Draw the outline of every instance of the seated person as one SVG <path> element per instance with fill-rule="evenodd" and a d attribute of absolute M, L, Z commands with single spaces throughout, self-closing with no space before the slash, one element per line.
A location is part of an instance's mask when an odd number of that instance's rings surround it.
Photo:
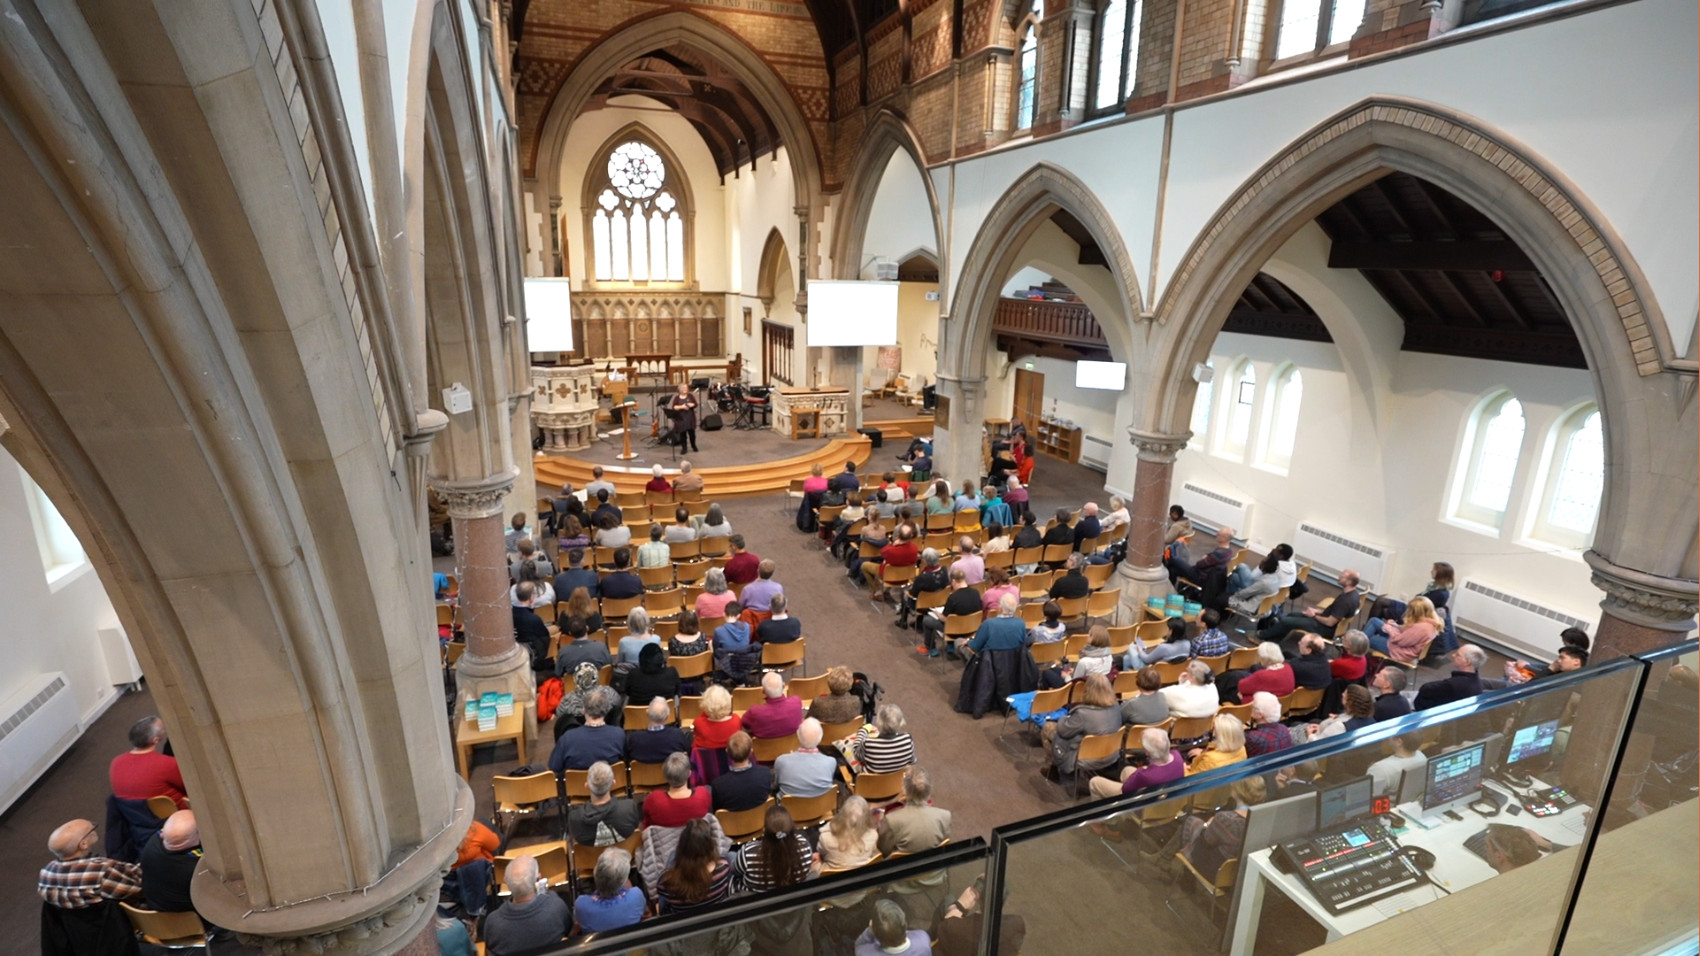
<path fill-rule="evenodd" d="M 1369 765 L 1367 772 L 1373 781 L 1373 793 L 1377 796 L 1397 797 L 1404 774 L 1412 771 L 1422 773 L 1427 761 L 1426 755 L 1420 750 L 1421 736 L 1419 732 L 1408 732 L 1390 740 L 1391 754 Z"/>
<path fill-rule="evenodd" d="M 593 520 L 597 527 L 592 539 L 595 545 L 604 548 L 625 548 L 631 544 L 631 529 L 625 526 L 615 514 L 602 512 L 599 508 L 597 515 Z"/>
<path fill-rule="evenodd" d="M 760 664 L 760 644 L 754 640 L 753 630 L 748 620 L 741 617 L 741 606 L 736 600 L 723 605 L 728 617 L 714 631 L 713 640 L 716 668 L 741 685 Z"/>
<path fill-rule="evenodd" d="M 589 597 L 596 598 L 600 595 L 600 578 L 594 570 L 583 567 L 585 553 L 583 548 L 572 548 L 567 550 L 568 567 L 556 575 L 553 585 L 558 598 L 563 600 L 571 597 L 576 589 L 583 588 L 587 591 Z"/>
<path fill-rule="evenodd" d="M 1392 719 L 1412 712 L 1411 702 L 1402 695 L 1408 680 L 1402 668 L 1384 666 L 1376 674 L 1371 684 L 1376 696 L 1373 708 L 1373 716 L 1376 721 Z"/>
<path fill-rule="evenodd" d="M 536 859 L 528 854 L 520 854 L 508 863 L 503 877 L 510 894 L 508 901 L 485 916 L 483 927 L 484 942 L 489 956 L 506 956 L 543 947 L 560 941 L 568 932 L 572 918 L 567 903 L 553 892 L 538 892 L 540 873 Z"/>
<path fill-rule="evenodd" d="M 128 731 L 129 751 L 113 758 L 109 765 L 109 783 L 112 795 L 123 800 L 146 800 L 159 795 L 169 796 L 181 807 L 186 801 L 186 790 L 177 758 L 165 752 L 167 733 L 163 722 L 158 716 L 147 716 L 133 723 Z"/>
<path fill-rule="evenodd" d="M 1239 679 L 1237 699 L 1243 702 L 1259 691 L 1266 691 L 1277 697 L 1284 697 L 1292 693 L 1296 686 L 1293 670 L 1286 662 L 1285 657 L 1279 645 L 1266 641 L 1259 644 L 1257 649 L 1258 667 Z"/>
<path fill-rule="evenodd" d="M 1028 633 L 1024 621 L 1018 617 L 1019 599 L 1006 594 L 1000 601 L 997 616 L 984 621 L 968 644 L 968 650 L 976 654 L 988 651 L 1013 650 L 1027 646 Z"/>
<path fill-rule="evenodd" d="M 652 477 L 646 484 L 644 491 L 667 494 L 671 494 L 673 490 L 672 484 L 666 479 L 663 467 L 659 464 L 652 466 Z"/>
<path fill-rule="evenodd" d="M 1247 756 L 1244 725 L 1237 717 L 1227 713 L 1218 713 L 1214 719 L 1211 742 L 1208 747 L 1191 749 L 1188 754 L 1188 764 L 1185 774 L 1189 776 L 1245 760 Z"/>
<path fill-rule="evenodd" d="M 1365 632 L 1371 646 L 1396 661 L 1406 664 L 1415 664 L 1425 649 L 1444 629 L 1444 622 L 1426 597 L 1414 597 L 1405 607 L 1404 622 L 1396 624 L 1372 618 L 1366 625 Z"/>
<path fill-rule="evenodd" d="M 747 709 L 742 717 L 742 728 L 756 739 L 779 739 L 795 733 L 804 719 L 803 706 L 800 697 L 786 694 L 783 676 L 776 672 L 769 672 L 762 676 L 763 701 Z"/>
<path fill-rule="evenodd" d="M 692 770 L 690 758 L 685 753 L 676 753 L 668 756 L 662 765 L 666 786 L 647 795 L 642 804 L 642 826 L 676 827 L 713 813 L 711 789 L 705 786 L 692 787 L 690 783 Z"/>
<path fill-rule="evenodd" d="M 536 592 L 534 582 L 522 581 L 515 586 L 512 596 L 512 616 L 516 642 L 527 648 L 533 667 L 546 660 L 551 639 L 547 625 L 531 607 Z"/>
<path fill-rule="evenodd" d="M 1095 774 L 1120 760 L 1119 753 L 1087 763 L 1079 760 L 1079 749 L 1085 736 L 1118 733 L 1122 725 L 1121 712 L 1108 677 L 1101 673 L 1090 673 L 1084 679 L 1084 683 L 1077 688 L 1067 714 L 1059 720 L 1046 722 L 1040 731 L 1044 759 L 1041 774 L 1052 780 L 1075 774 L 1080 769 Z"/>
<path fill-rule="evenodd" d="M 1002 500 L 1009 507 L 1012 516 L 1031 516 L 1033 512 L 1029 511 L 1030 499 L 1030 494 L 1024 481 L 1012 476 L 1005 484 Z"/>
<path fill-rule="evenodd" d="M 796 826 L 790 811 L 780 804 L 767 809 L 764 818 L 764 829 L 761 836 L 736 848 L 731 855 L 735 884 L 745 892 L 757 893 L 793 885 L 819 876 L 819 860 L 807 838 Z"/>
<path fill-rule="evenodd" d="M 1357 682 L 1364 678 L 1367 668 L 1367 654 L 1371 646 L 1363 631 L 1348 630 L 1342 639 L 1342 655 L 1329 662 L 1330 673 L 1333 678 L 1347 682 Z"/>
<path fill-rule="evenodd" d="M 611 764 L 625 760 L 625 734 L 620 728 L 608 725 L 605 718 L 618 705 L 619 696 L 611 687 L 597 686 L 590 694 L 584 706 L 585 723 L 562 734 L 556 742 L 548 762 L 549 768 L 558 775 L 567 770 L 587 770 L 594 762 L 603 761 Z"/>
<path fill-rule="evenodd" d="M 1209 665 L 1195 658 L 1181 675 L 1177 684 L 1162 688 L 1161 693 L 1172 717 L 1206 717 L 1215 714 L 1220 703 L 1219 692 L 1215 685 L 1214 674 Z"/>
<path fill-rule="evenodd" d="M 721 855 L 717 839 L 718 831 L 711 820 L 697 819 L 688 822 L 679 836 L 672 863 L 660 878 L 656 889 L 658 913 L 662 915 L 695 913 L 719 905 L 731 897 L 733 883 L 731 866 Z"/>
<path fill-rule="evenodd" d="M 1167 702 L 1161 693 L 1162 679 L 1155 667 L 1140 668 L 1135 677 L 1136 691 L 1122 701 L 1121 708 L 1123 723 L 1130 726 L 1155 725 L 1166 723 L 1170 715 Z"/>
<path fill-rule="evenodd" d="M 1080 680 L 1094 674 L 1100 674 L 1107 678 L 1115 669 L 1115 661 L 1110 651 L 1111 640 L 1108 629 L 1104 624 L 1095 624 L 1088 631 L 1088 643 L 1081 650 L 1073 671 L 1073 679 Z"/>
<path fill-rule="evenodd" d="M 639 576 L 630 570 L 632 556 L 629 549 L 622 546 L 615 549 L 613 556 L 615 570 L 600 580 L 600 594 L 603 599 L 625 599 L 640 596 L 645 590 Z"/>
<path fill-rule="evenodd" d="M 578 895 L 574 901 L 575 932 L 583 934 L 603 932 L 634 925 L 642 920 L 647 907 L 644 893 L 632 885 L 629 878 L 633 859 L 626 850 L 617 847 L 605 851 L 598 857 L 593 873 L 592 892 Z"/>
<path fill-rule="evenodd" d="M 770 605 L 771 616 L 757 624 L 755 639 L 759 644 L 785 644 L 794 642 L 801 637 L 801 622 L 788 614 L 788 601 L 784 593 L 773 595 Z"/>
<path fill-rule="evenodd" d="M 1144 649 L 1139 641 L 1135 640 L 1126 653 L 1123 663 L 1123 669 L 1138 670 L 1150 664 L 1165 661 L 1184 661 L 1193 656 L 1191 643 L 1188 639 L 1188 624 L 1182 617 L 1166 618 L 1168 631 L 1164 641 L 1149 649 Z"/>
<path fill-rule="evenodd" d="M 580 587 L 565 595 L 566 605 L 557 609 L 557 623 L 563 617 L 578 617 L 585 623 L 588 631 L 598 642 L 602 641 L 602 634 L 605 630 L 605 622 L 601 613 L 599 603 L 586 588 Z"/>
<path fill-rule="evenodd" d="M 1077 554 L 1071 554 L 1065 563 L 1066 571 L 1055 579 L 1049 591 L 1049 597 L 1056 599 L 1075 599 L 1087 597 L 1091 592 L 1091 585 L 1082 571 L 1086 563 L 1084 556 Z"/>
<path fill-rule="evenodd" d="M 1236 808 L 1215 813 L 1207 821 L 1197 816 L 1184 816 L 1179 830 L 1180 848 L 1193 868 L 1213 880 L 1224 862 L 1241 856 L 1249 807 L 1264 802 L 1267 792 L 1265 781 L 1259 775 L 1233 782 L 1230 789 Z"/>
<path fill-rule="evenodd" d="M 751 757 L 753 740 L 748 733 L 740 730 L 732 735 L 725 746 L 729 769 L 716 777 L 711 788 L 713 809 L 739 812 L 751 810 L 765 803 L 774 788 L 771 769 L 754 762 Z"/>
<path fill-rule="evenodd" d="M 1068 545 L 1072 547 L 1075 541 L 1074 530 L 1071 524 L 1073 517 L 1070 509 L 1062 508 L 1057 510 L 1054 523 L 1043 535 L 1042 542 L 1044 546 L 1059 545 Z"/>
<path fill-rule="evenodd" d="M 827 694 L 815 698 L 809 705 L 808 716 L 824 724 L 840 724 L 861 718 L 863 713 L 861 700 L 850 693 L 854 685 L 854 674 L 848 667 L 834 666 L 827 670 Z"/>
<path fill-rule="evenodd" d="M 1101 533 L 1101 524 L 1098 514 L 1098 506 L 1096 502 L 1086 502 L 1081 509 L 1081 517 L 1073 529 L 1073 545 L 1076 551 L 1090 551 Z"/>
<path fill-rule="evenodd" d="M 939 657 L 938 641 L 943 635 L 947 618 L 952 615 L 976 615 L 982 613 L 982 595 L 969 586 L 965 572 L 959 567 L 951 567 L 948 577 L 951 590 L 942 608 L 920 615 L 917 625 L 923 636 L 924 645 L 916 650 L 934 658 Z M 956 656 L 954 641 L 949 641 L 946 649 L 952 657 Z"/>
<path fill-rule="evenodd" d="M 1553 666 L 1532 663 L 1524 660 L 1515 660 L 1507 663 L 1505 667 L 1506 683 L 1511 684 L 1520 684 L 1549 674 Z M 1571 647 L 1583 651 L 1584 655 L 1590 650 L 1591 640 L 1586 631 L 1576 627 L 1568 627 L 1561 632 L 1561 647 Z M 1582 657 L 1582 663 L 1586 664 L 1586 656 Z"/>
<path fill-rule="evenodd" d="M 638 547 L 638 567 L 643 568 L 657 568 L 666 567 L 671 564 L 671 547 L 663 541 L 664 529 L 659 523 L 652 523 L 649 529 L 647 541 Z"/>
<path fill-rule="evenodd" d="M 768 614 L 773 598 L 783 594 L 784 586 L 773 580 L 777 567 L 776 563 L 770 559 L 763 559 L 758 564 L 758 576 L 756 580 L 748 583 L 739 596 L 739 602 L 745 610 L 752 610 Z"/>
<path fill-rule="evenodd" d="M 576 616 L 566 616 L 561 631 L 569 640 L 558 648 L 555 663 L 555 675 L 563 678 L 574 670 L 579 663 L 589 663 L 598 668 L 612 664 L 612 657 L 605 642 L 599 638 L 593 641 L 589 637 L 589 629 L 584 618 Z M 582 587 L 578 593 L 584 593 Z"/>
<path fill-rule="evenodd" d="M 932 943 L 927 931 L 919 929 L 909 930 L 908 917 L 901 906 L 889 899 L 880 899 L 875 902 L 869 927 L 855 940 L 854 956 L 882 956 L 889 953 L 898 956 L 932 956 Z"/>
<path fill-rule="evenodd" d="M 783 796 L 816 797 L 831 791 L 836 785 L 838 764 L 835 758 L 820 751 L 822 729 L 819 721 L 807 717 L 796 730 L 799 748 L 776 758 L 773 768 L 773 790 Z"/>
<path fill-rule="evenodd" d="M 1190 641 L 1193 656 L 1213 658 L 1231 653 L 1233 647 L 1231 641 L 1220 628 L 1221 615 L 1216 609 L 1206 607 L 1199 616 L 1201 632 Z"/>
<path fill-rule="evenodd" d="M 915 608 L 922 593 L 945 591 L 950 585 L 948 574 L 941 564 L 939 552 L 933 548 L 925 548 L 920 555 L 921 570 L 905 589 L 901 605 L 900 626 L 904 625 Z"/>
<path fill-rule="evenodd" d="M 527 516 L 523 511 L 512 516 L 510 530 L 505 533 L 504 543 L 506 552 L 511 553 L 515 552 L 519 540 L 529 536 L 529 529 L 527 525 Z"/>
<path fill-rule="evenodd" d="M 669 639 L 667 653 L 669 658 L 691 657 L 711 650 L 710 636 L 701 632 L 699 620 L 694 610 L 687 608 L 678 617 L 677 633 Z"/>
<path fill-rule="evenodd" d="M 904 799 L 902 803 L 886 810 L 879 822 L 878 848 L 886 857 L 896 852 L 913 853 L 939 846 L 951 837 L 951 812 L 932 806 L 932 787 L 929 774 L 919 765 L 911 765 L 904 778 Z"/>
<path fill-rule="evenodd" d="M 1374 703 L 1370 691 L 1360 685 L 1350 685 L 1345 688 L 1342 699 L 1343 711 L 1318 722 L 1305 725 L 1303 732 L 1305 741 L 1325 738 L 1348 732 L 1374 723 Z"/>
<path fill-rule="evenodd" d="M 1281 723 L 1282 709 L 1280 701 L 1267 692 L 1260 691 L 1252 695 L 1250 703 L 1253 726 L 1245 732 L 1247 756 L 1252 757 L 1293 747 L 1294 742 L 1288 727 Z"/>
<path fill-rule="evenodd" d="M 1448 606 L 1451 592 L 1455 585 L 1455 570 L 1449 562 L 1434 562 L 1431 568 L 1431 580 L 1417 595 L 1425 598 L 1437 612 Z M 1367 634 L 1373 638 L 1378 633 L 1380 622 L 1403 619 L 1409 603 L 1388 596 L 1384 596 L 1377 599 L 1370 607 L 1365 629 Z M 1448 652 L 1455 647 L 1448 645 Z"/>
<path fill-rule="evenodd" d="M 903 769 L 915 762 L 915 747 L 902 710 L 895 704 L 881 703 L 876 711 L 874 722 L 870 725 L 864 725 L 858 732 L 851 745 L 862 772 L 887 773 Z"/>
<path fill-rule="evenodd" d="M 1283 588 L 1290 587 L 1297 578 L 1292 546 L 1282 542 L 1272 550 L 1256 568 L 1243 563 L 1234 568 L 1226 581 L 1232 607 L 1249 616 L 1255 616 L 1264 598 L 1277 594 Z"/>
<path fill-rule="evenodd" d="M 1327 689 L 1333 682 L 1331 663 L 1327 654 L 1328 642 L 1319 635 L 1308 633 L 1300 638 L 1298 645 L 1299 654 L 1288 661 L 1288 665 L 1292 669 L 1295 686 L 1310 689 Z"/>
<path fill-rule="evenodd" d="M 198 828 L 193 810 L 183 809 L 171 814 L 160 828 L 141 849 L 139 861 L 142 893 L 149 907 L 160 912 L 185 912 L 194 910 L 190 889 L 191 880 L 202 857 Z"/>
<path fill-rule="evenodd" d="M 710 567 L 705 573 L 703 583 L 703 592 L 697 597 L 693 608 L 701 620 L 719 617 L 735 618 L 737 612 L 729 612 L 727 606 L 731 603 L 737 601 L 737 595 L 730 590 L 728 580 L 723 569 Z"/>
<path fill-rule="evenodd" d="M 693 724 L 693 750 L 718 750 L 728 747 L 729 738 L 741 730 L 741 716 L 733 711 L 731 693 L 718 683 L 710 683 L 703 691 L 700 715 Z"/>
<path fill-rule="evenodd" d="M 1104 798 L 1135 793 L 1142 789 L 1164 785 L 1182 779 L 1186 765 L 1171 749 L 1169 736 L 1162 727 L 1146 727 L 1140 735 L 1141 747 L 1148 761 L 1144 767 L 1129 765 L 1120 773 L 1120 783 L 1095 775 L 1087 784 L 1094 797 Z"/>
<path fill-rule="evenodd" d="M 671 697 L 652 696 L 646 707 L 646 727 L 627 731 L 627 755 L 632 762 L 661 765 L 672 753 L 689 753 L 690 741 L 679 727 L 668 725 L 671 715 Z M 631 699 L 636 701 L 644 699 L 634 694 Z M 655 650 L 656 657 L 660 654 L 658 646 Z M 646 647 L 646 657 L 650 653 Z"/>
<path fill-rule="evenodd" d="M 1172 554 L 1165 564 L 1170 572 L 1172 583 L 1182 578 L 1202 586 L 1213 571 L 1228 571 L 1227 566 L 1233 555 L 1232 542 L 1233 528 L 1222 527 L 1215 533 L 1213 549 L 1195 562 L 1189 563 Z"/>
<path fill-rule="evenodd" d="M 1486 652 L 1474 644 L 1462 644 L 1451 654 L 1452 672 L 1448 677 L 1424 683 L 1418 690 L 1413 708 L 1419 711 L 1474 696 L 1482 691 L 1479 673 L 1481 667 L 1487 660 Z"/>
<path fill-rule="evenodd" d="M 951 568 L 963 570 L 970 585 L 977 585 L 986 578 L 984 560 L 977 552 L 977 546 L 972 536 L 965 535 L 960 538 L 957 548 L 957 556 Z"/>
<path fill-rule="evenodd" d="M 637 668 L 625 673 L 625 695 L 634 704 L 659 698 L 670 702 L 680 694 L 681 682 L 676 668 L 669 666 L 658 636 L 650 635 L 654 640 L 645 640 L 639 647 Z M 667 718 L 663 715 L 664 724 Z"/>
<path fill-rule="evenodd" d="M 842 869 L 866 865 L 878 854 L 877 843 L 878 834 L 873 822 L 871 809 L 864 798 L 853 794 L 846 797 L 828 825 L 819 829 L 819 846 L 823 868 Z"/>
<path fill-rule="evenodd" d="M 1362 594 L 1358 591 L 1359 577 L 1357 572 L 1349 569 L 1340 571 L 1339 580 L 1342 591 L 1325 606 L 1312 604 L 1301 613 L 1283 615 L 1268 627 L 1262 628 L 1257 632 L 1259 641 L 1279 640 L 1288 636 L 1291 631 L 1298 630 L 1331 635 L 1342 620 L 1349 620 L 1357 616 Z"/>
<path fill-rule="evenodd" d="M 704 491 L 705 485 L 704 479 L 699 475 L 694 473 L 692 462 L 685 460 L 680 460 L 680 473 L 673 481 L 673 489 L 677 497 L 684 499 L 692 495 L 699 495 Z"/>
<path fill-rule="evenodd" d="M 914 543 L 914 528 L 909 525 L 899 525 L 895 540 L 881 549 L 879 561 L 864 561 L 860 566 L 860 572 L 877 601 L 883 595 L 884 589 L 881 577 L 885 567 L 908 567 L 916 565 L 920 561 L 921 553 Z"/>
<path fill-rule="evenodd" d="M 612 791 L 615 781 L 610 763 L 597 760 L 587 771 L 587 785 L 590 795 L 589 803 L 570 805 L 567 814 L 567 830 L 573 843 L 580 846 L 609 846 L 629 838 L 641 825 L 642 811 L 635 801 L 625 796 L 613 796 Z"/>
<path fill-rule="evenodd" d="M 660 636 L 651 631 L 651 622 L 647 612 L 640 606 L 629 611 L 626 620 L 628 633 L 619 639 L 617 647 L 617 657 L 620 662 L 642 666 L 641 654 L 644 648 L 653 646 L 660 650 Z M 667 682 L 664 674 L 658 672 L 651 678 L 661 683 Z M 673 676 L 677 677 L 676 671 Z"/>
<path fill-rule="evenodd" d="M 670 545 L 674 543 L 688 543 L 697 539 L 696 529 L 691 521 L 691 514 L 689 508 L 684 505 L 678 505 L 675 510 L 673 523 L 664 529 L 663 540 Z"/>

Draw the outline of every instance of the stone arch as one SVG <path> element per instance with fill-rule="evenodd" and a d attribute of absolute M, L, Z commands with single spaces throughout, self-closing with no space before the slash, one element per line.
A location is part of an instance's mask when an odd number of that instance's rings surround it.
<path fill-rule="evenodd" d="M 1665 322 L 1636 264 L 1599 212 L 1562 175 L 1504 133 L 1448 109 L 1410 100 L 1378 96 L 1362 102 L 1314 128 L 1256 172 L 1197 235 L 1155 310 L 1157 326 L 1135 387 L 1142 391 L 1135 428 L 1159 435 L 1186 435 L 1195 386 L 1188 371 L 1205 358 L 1241 289 L 1285 241 L 1335 201 L 1390 170 L 1408 172 L 1445 188 L 1493 218 L 1536 262 L 1576 329 L 1605 417 L 1608 470 L 1594 550 L 1620 565 L 1628 554 L 1639 567 L 1673 575 L 1693 548 L 1697 506 L 1691 467 L 1679 470 L 1674 463 L 1694 458 L 1693 416 L 1692 386 L 1675 383 L 1673 373 L 1689 376 L 1673 352 Z M 1630 519 L 1633 498 L 1681 508 L 1680 520 L 1653 526 Z M 1654 438 L 1664 427 L 1684 437 L 1671 450 Z M 1662 419 L 1663 426 L 1642 420 L 1649 414 Z"/>
<path fill-rule="evenodd" d="M 654 149 L 666 165 L 673 186 L 682 196 L 686 257 L 685 283 L 693 283 L 697 280 L 695 216 L 698 210 L 694 188 L 682 162 L 667 140 L 641 121 L 634 121 L 618 129 L 591 152 L 592 164 L 587 168 L 579 190 L 579 214 L 585 239 L 580 250 L 582 273 L 587 281 L 595 282 L 591 261 L 591 219 L 596 205 L 596 183 L 601 178 L 594 159 L 605 157 L 609 151 L 626 141 L 635 139 Z M 569 260 L 566 264 L 567 275 L 574 275 L 574 263 Z"/>
<path fill-rule="evenodd" d="M 561 196 L 560 169 L 568 132 L 598 84 L 620 66 L 654 48 L 678 43 L 696 47 L 710 54 L 746 85 L 777 125 L 792 168 L 797 207 L 813 211 L 821 195 L 821 167 L 813 134 L 798 103 L 783 81 L 749 44 L 710 20 L 687 10 L 674 10 L 635 20 L 599 40 L 582 54 L 548 106 L 537 140 L 537 178 L 551 198 Z"/>
<path fill-rule="evenodd" d="M 865 237 L 880 182 L 892 156 L 900 149 L 908 154 L 915 164 L 927 194 L 934 241 L 930 256 L 941 268 L 940 283 L 941 291 L 949 284 L 936 250 L 942 249 L 944 231 L 936 189 L 927 169 L 919 139 L 906 119 L 894 110 L 882 109 L 864 131 L 841 197 L 832 249 L 833 273 L 839 279 L 855 279 L 860 276 Z M 941 310 L 947 306 L 941 300 Z"/>
<path fill-rule="evenodd" d="M 949 312 L 953 330 L 943 336 L 948 353 L 940 369 L 949 368 L 953 377 L 965 380 L 984 378 L 984 345 L 990 340 L 993 317 L 1003 284 L 1028 240 L 1056 211 L 1066 211 L 1086 227 L 1105 254 L 1118 296 L 1115 306 L 1129 319 L 1141 314 L 1142 306 L 1136 274 L 1129 253 L 1107 209 L 1084 183 L 1062 167 L 1046 162 L 1031 167 L 999 197 L 977 233 L 962 264 Z M 1107 336 L 1128 335 L 1128 328 L 1113 329 L 1107 315 L 1099 321 Z"/>
<path fill-rule="evenodd" d="M 785 241 L 777 228 L 772 228 L 766 237 L 760 257 L 757 275 L 757 296 L 762 304 L 765 318 L 771 311 L 776 295 L 777 279 L 782 269 L 788 265 Z"/>

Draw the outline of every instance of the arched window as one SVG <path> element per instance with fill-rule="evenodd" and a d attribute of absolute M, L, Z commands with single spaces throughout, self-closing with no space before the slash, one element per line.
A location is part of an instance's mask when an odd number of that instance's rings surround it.
<path fill-rule="evenodd" d="M 1319 54 L 1344 45 L 1350 40 L 1363 19 L 1365 5 L 1363 0 L 1273 0 L 1277 15 L 1274 59 L 1278 61 L 1309 54 Z"/>
<path fill-rule="evenodd" d="M 1208 447 L 1213 395 L 1213 380 L 1198 382 L 1191 419 L 1190 428 L 1193 434 L 1189 441 L 1191 447 Z M 1206 367 L 1214 369 L 1212 362 L 1205 362 Z"/>
<path fill-rule="evenodd" d="M 23 479 L 27 495 L 27 502 L 47 582 L 52 590 L 61 581 L 85 563 L 85 553 L 71 528 L 45 492 L 26 474 Z"/>
<path fill-rule="evenodd" d="M 599 282 L 662 283 L 683 283 L 690 280 L 688 229 L 690 214 L 682 173 L 650 143 L 636 136 L 621 138 L 592 165 L 587 189 L 592 278 Z"/>
<path fill-rule="evenodd" d="M 1547 479 L 1544 486 L 1543 500 L 1533 527 L 1534 537 L 1566 547 L 1583 548 L 1590 543 L 1603 490 L 1605 461 L 1601 415 L 1596 406 L 1588 403 L 1566 416 L 1555 431 L 1546 459 Z"/>
<path fill-rule="evenodd" d="M 1016 78 L 1014 130 L 1025 130 L 1032 127 L 1035 115 L 1038 69 L 1037 27 L 1040 14 L 1035 8 L 1021 24 L 1017 32 L 1018 46 Z"/>
<path fill-rule="evenodd" d="M 1277 372 L 1270 387 L 1270 404 L 1267 415 L 1262 464 L 1285 470 L 1289 467 L 1295 442 L 1302 398 L 1302 375 L 1296 367 L 1289 366 Z"/>
<path fill-rule="evenodd" d="M 1519 463 L 1526 423 L 1521 404 L 1511 392 L 1499 392 L 1481 404 L 1466 429 L 1461 488 L 1455 513 L 1459 518 L 1495 528 L 1501 527 Z"/>
<path fill-rule="evenodd" d="M 1256 393 L 1256 372 L 1251 360 L 1245 359 L 1237 367 L 1225 399 L 1227 406 L 1227 426 L 1222 436 L 1220 451 L 1230 457 L 1243 458 L 1249 436 Z"/>
<path fill-rule="evenodd" d="M 1131 96 L 1135 84 L 1143 3 L 1139 0 L 1105 0 L 1099 14 L 1095 32 L 1093 95 L 1091 110 L 1092 115 L 1110 115 L 1121 111 L 1126 100 Z"/>

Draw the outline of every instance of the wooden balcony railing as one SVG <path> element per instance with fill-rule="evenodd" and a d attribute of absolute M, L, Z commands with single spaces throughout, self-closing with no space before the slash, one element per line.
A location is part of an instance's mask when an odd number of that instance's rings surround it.
<path fill-rule="evenodd" d="M 1107 347 L 1107 342 L 1091 310 L 1083 304 L 1066 302 L 1000 298 L 994 316 L 994 331 L 1023 338 L 1087 346 Z"/>

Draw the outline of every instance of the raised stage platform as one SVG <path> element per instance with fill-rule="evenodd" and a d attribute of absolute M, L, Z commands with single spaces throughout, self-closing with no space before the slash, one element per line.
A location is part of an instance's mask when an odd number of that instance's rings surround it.
<path fill-rule="evenodd" d="M 781 493 L 787 490 L 792 480 L 809 477 L 813 465 L 819 463 L 828 476 L 842 470 L 846 461 L 855 461 L 860 471 L 874 454 L 869 439 L 858 435 L 824 441 L 794 442 L 769 432 L 721 431 L 699 435 L 700 454 L 682 454 L 680 458 L 692 461 L 693 471 L 703 477 L 710 500 Z M 623 463 L 615 457 L 621 447 L 618 439 L 599 441 L 591 448 L 575 454 L 535 455 L 536 482 L 539 494 L 548 495 L 566 481 L 581 489 L 592 480 L 592 466 L 601 465 L 608 479 L 622 492 L 641 492 L 652 475 L 652 466 L 660 463 L 669 477 L 679 474 L 678 464 L 664 446 L 649 446 L 634 436 L 633 450 L 643 456 L 638 460 Z M 875 468 L 883 471 L 886 463 L 897 464 L 889 457 L 875 463 Z M 780 457 L 786 451 L 795 451 L 791 456 Z"/>

